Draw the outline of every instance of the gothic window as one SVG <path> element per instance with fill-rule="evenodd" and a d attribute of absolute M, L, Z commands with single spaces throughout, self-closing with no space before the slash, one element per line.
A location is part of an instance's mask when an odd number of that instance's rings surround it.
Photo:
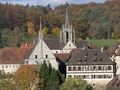
<path fill-rule="evenodd" d="M 35 59 L 37 59 L 37 55 L 35 55 Z"/>
<path fill-rule="evenodd" d="M 68 43 L 69 36 L 67 35 L 69 35 L 67 31 L 66 34 L 66 39 Z"/>
<path fill-rule="evenodd" d="M 46 58 L 48 58 L 48 55 L 46 55 Z"/>

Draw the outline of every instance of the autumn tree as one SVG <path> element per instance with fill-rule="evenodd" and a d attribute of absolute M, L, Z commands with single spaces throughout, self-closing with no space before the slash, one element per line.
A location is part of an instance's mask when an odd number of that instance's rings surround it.
<path fill-rule="evenodd" d="M 43 81 L 39 76 L 37 69 L 36 70 L 35 66 L 31 65 L 33 66 L 29 65 L 24 65 L 20 67 L 15 74 L 13 78 L 18 89 L 19 87 L 20 90 L 24 90 L 28 88 L 32 88 L 32 86 L 37 85 L 42 86 L 40 85 L 44 82 Z"/>
<path fill-rule="evenodd" d="M 61 85 L 60 90 L 93 90 L 92 86 L 88 84 L 87 83 L 87 82 L 79 78 L 69 78 L 65 80 L 65 82 Z"/>
<path fill-rule="evenodd" d="M 57 27 L 52 29 L 52 34 L 55 36 L 53 37 L 59 38 L 60 36 L 60 28 Z"/>
<path fill-rule="evenodd" d="M 46 37 L 48 33 L 48 29 L 49 28 L 45 27 L 43 29 L 44 36 Z"/>
<path fill-rule="evenodd" d="M 35 28 L 33 23 L 28 21 L 26 24 L 27 25 L 27 29 L 28 33 L 34 36 L 36 35 Z"/>
<path fill-rule="evenodd" d="M 4 80 L 0 81 L 0 90 L 16 90 L 16 89 L 15 85 L 11 82 L 7 80 Z"/>
<path fill-rule="evenodd" d="M 76 37 L 77 39 L 81 38 L 82 39 L 86 39 L 88 36 L 88 34 L 90 26 L 89 21 L 85 18 L 81 18 L 79 19 L 74 19 L 72 23 L 73 23 L 73 27 L 75 27 L 76 33 Z"/>

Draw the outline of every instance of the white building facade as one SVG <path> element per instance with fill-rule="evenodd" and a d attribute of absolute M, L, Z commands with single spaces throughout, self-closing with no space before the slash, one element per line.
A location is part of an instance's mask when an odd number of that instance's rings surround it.
<path fill-rule="evenodd" d="M 108 56 L 107 55 L 105 52 L 102 52 L 98 50 L 97 51 L 95 50 L 80 50 L 73 53 L 73 54 L 70 59 L 66 64 L 66 77 L 68 78 L 70 77 L 75 78 L 73 77 L 78 77 L 85 80 L 90 84 L 99 85 L 105 85 L 111 80 L 114 78 L 116 71 L 116 63 L 112 61 L 112 59 Z"/>

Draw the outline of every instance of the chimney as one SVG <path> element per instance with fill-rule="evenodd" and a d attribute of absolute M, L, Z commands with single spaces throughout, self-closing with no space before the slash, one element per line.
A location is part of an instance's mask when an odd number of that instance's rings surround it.
<path fill-rule="evenodd" d="M 27 47 L 28 45 L 26 42 L 25 46 Z"/>
<path fill-rule="evenodd" d="M 101 52 L 104 52 L 104 47 L 101 47 Z"/>

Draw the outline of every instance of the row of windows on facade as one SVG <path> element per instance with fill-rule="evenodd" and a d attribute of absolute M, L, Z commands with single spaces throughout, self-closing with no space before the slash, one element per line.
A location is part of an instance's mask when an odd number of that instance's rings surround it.
<path fill-rule="evenodd" d="M 74 75 L 74 79 L 76 77 L 78 77 L 84 79 L 105 79 L 112 78 L 112 75 Z M 73 77 L 72 75 L 68 75 L 68 79 L 69 78 Z"/>
<path fill-rule="evenodd" d="M 68 71 L 82 71 L 86 70 L 84 71 L 88 70 L 86 71 L 93 70 L 112 70 L 112 67 L 110 66 L 80 66 L 76 67 L 78 66 L 72 66 L 74 67 L 70 66 L 68 67 Z"/>
<path fill-rule="evenodd" d="M 3 65 L 2 68 L 17 68 L 19 66 L 17 65 Z"/>

